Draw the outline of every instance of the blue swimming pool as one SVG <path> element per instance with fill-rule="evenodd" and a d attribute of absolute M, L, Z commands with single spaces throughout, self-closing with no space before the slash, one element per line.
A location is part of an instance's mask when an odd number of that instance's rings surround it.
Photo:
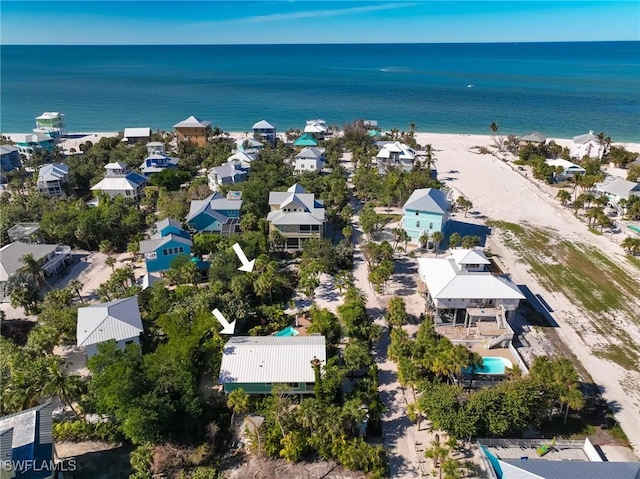
<path fill-rule="evenodd" d="M 483 357 L 483 363 L 481 367 L 475 370 L 475 374 L 504 374 L 506 368 L 511 368 L 512 364 L 510 360 L 500 357 Z M 471 372 L 468 368 L 462 371 L 468 374 Z"/>
<path fill-rule="evenodd" d="M 628 225 L 627 227 L 633 231 L 639 234 L 640 234 L 640 227 L 638 227 L 634 225 Z"/>
<path fill-rule="evenodd" d="M 298 334 L 300 333 L 291 326 L 288 326 L 288 327 L 274 334 L 273 336 L 280 337 L 288 337 L 300 335 Z"/>

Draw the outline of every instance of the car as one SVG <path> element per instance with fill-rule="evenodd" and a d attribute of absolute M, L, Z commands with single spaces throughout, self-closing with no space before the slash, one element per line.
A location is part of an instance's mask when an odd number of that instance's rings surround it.
<path fill-rule="evenodd" d="M 524 171 L 525 169 L 524 167 L 520 166 L 518 166 L 518 170 L 520 171 Z"/>

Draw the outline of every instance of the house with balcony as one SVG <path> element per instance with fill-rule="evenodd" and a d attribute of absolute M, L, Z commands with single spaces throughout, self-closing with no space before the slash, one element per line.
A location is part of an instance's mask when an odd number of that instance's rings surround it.
<path fill-rule="evenodd" d="M 295 336 L 289 337 L 261 336 L 236 336 L 230 338 L 224 346 L 219 376 L 219 380 L 226 394 L 241 388 L 249 395 L 269 395 L 274 385 L 279 384 L 286 385 L 290 394 L 302 394 L 309 395 L 314 393 L 315 379 L 314 370 L 311 365 L 313 360 L 323 367 L 326 363 L 326 341 L 324 336 Z"/>
<path fill-rule="evenodd" d="M 324 234 L 325 210 L 323 203 L 316 199 L 314 195 L 306 192 L 302 186 L 295 184 L 285 192 L 270 192 L 269 199 L 270 212 L 267 217 L 269 224 L 270 231 L 277 230 L 286 240 L 285 247 L 292 250 L 301 249 L 304 241 L 313 237 L 322 238 Z"/>
<path fill-rule="evenodd" d="M 111 340 L 115 341 L 120 349 L 124 350 L 127 345 L 134 343 L 140 345 L 140 335 L 144 332 L 137 296 L 133 296 L 128 298 L 111 301 L 85 307 L 78 308 L 77 325 L 77 348 L 85 348 L 86 356 L 90 358 L 98 353 L 98 345 Z"/>
<path fill-rule="evenodd" d="M 546 164 L 550 166 L 558 169 L 558 171 L 554 173 L 554 178 L 558 181 L 564 181 L 574 177 L 577 175 L 586 173 L 585 169 L 567 160 L 559 158 L 560 159 L 549 159 L 545 160 Z"/>
<path fill-rule="evenodd" d="M 328 137 L 329 128 L 325 120 L 319 119 L 313 120 L 307 120 L 303 132 L 312 136 L 317 140 L 324 140 L 327 135 Z"/>
<path fill-rule="evenodd" d="M 11 171 L 14 169 L 19 169 L 22 165 L 21 160 L 20 153 L 19 149 L 15 146 L 11 145 L 0 145 L 0 171 L 2 173 Z"/>
<path fill-rule="evenodd" d="M 69 167 L 67 165 L 59 164 L 47 164 L 39 168 L 39 172 L 37 180 L 37 190 L 43 195 L 47 197 L 66 197 L 66 186 L 68 182 Z"/>
<path fill-rule="evenodd" d="M 156 223 L 156 232 L 147 240 L 140 241 L 140 252 L 144 257 L 147 270 L 148 273 L 160 272 L 170 269 L 171 263 L 176 256 L 184 254 L 191 255 L 192 241 L 189 233 L 183 230 L 181 224 L 172 218 L 168 218 Z"/>
<path fill-rule="evenodd" d="M 320 171 L 324 168 L 325 162 L 324 149 L 312 147 L 309 148 L 305 148 L 294 157 L 295 162 L 294 171 L 297 173 Z"/>
<path fill-rule="evenodd" d="M 617 204 L 622 200 L 628 201 L 633 196 L 640 196 L 640 184 L 635 182 L 613 177 L 608 177 L 606 181 L 596 184 L 596 192 L 609 198 L 611 202 Z"/>
<path fill-rule="evenodd" d="M 265 120 L 261 120 L 253 125 L 252 129 L 253 129 L 254 138 L 263 141 L 270 143 L 274 147 L 277 139 L 276 129 L 276 125 L 272 124 Z"/>
<path fill-rule="evenodd" d="M 151 136 L 151 127 L 142 127 L 140 128 L 126 128 L 124 129 L 122 142 L 124 142 L 129 145 L 133 145 L 137 143 L 149 143 Z"/>
<path fill-rule="evenodd" d="M 140 166 L 141 173 L 147 177 L 153 174 L 169 169 L 177 168 L 179 162 L 179 158 L 169 156 L 164 153 L 150 153 Z"/>
<path fill-rule="evenodd" d="M 216 192 L 204 200 L 195 200 L 191 201 L 190 210 L 185 220 L 191 232 L 218 233 L 228 235 L 236 233 L 240 219 L 240 211 L 242 204 L 242 194 L 238 191 L 230 191 L 226 195 Z"/>
<path fill-rule="evenodd" d="M 400 168 L 405 171 L 410 171 L 413 167 L 417 154 L 416 150 L 401 142 L 396 141 L 394 142 L 381 142 L 381 148 L 376 156 L 378 165 L 380 171 L 383 172 L 391 168 Z"/>
<path fill-rule="evenodd" d="M 520 303 L 525 297 L 517 286 L 506 277 L 493 274 L 485 269 L 489 262 L 481 249 L 455 249 L 450 256 L 438 258 L 418 258 L 419 284 L 419 291 L 425 297 L 428 309 L 433 312 L 436 325 L 447 324 L 480 328 L 479 335 L 486 335 L 476 323 L 486 321 L 493 324 L 498 317 L 498 325 L 506 326 L 506 321 L 514 314 Z"/>
<path fill-rule="evenodd" d="M 47 134 L 40 132 L 36 132 L 32 133 L 11 135 L 10 138 L 18 149 L 20 154 L 25 156 L 29 160 L 35 152 L 41 152 L 45 154 L 52 152 L 56 146 L 53 138 Z"/>
<path fill-rule="evenodd" d="M 6 245 L 0 249 L 0 302 L 9 302 L 10 298 L 7 289 L 8 283 L 12 277 L 20 272 L 24 266 L 21 260 L 26 254 L 32 254 L 35 260 L 39 262 L 46 275 L 49 276 L 56 274 L 64 270 L 71 260 L 71 248 L 68 246 L 62 246 L 54 244 L 44 244 L 28 243 L 20 241 L 15 241 Z"/>
<path fill-rule="evenodd" d="M 159 154 L 166 154 L 166 147 L 165 143 L 161 142 L 157 142 L 153 141 L 155 142 L 148 142 L 146 145 L 147 153 L 148 155 Z"/>
<path fill-rule="evenodd" d="M 598 137 L 591 130 L 589 133 L 577 136 L 573 138 L 573 141 L 570 147 L 570 154 L 572 158 L 582 159 L 583 157 L 602 159 L 604 154 L 604 145 L 600 143 Z"/>
<path fill-rule="evenodd" d="M 52 479 L 58 476 L 51 466 L 54 462 L 54 453 L 52 429 L 52 423 L 53 404 L 49 402 L 16 413 L 0 417 L 0 479 Z"/>
<path fill-rule="evenodd" d="M 257 155 L 264 148 L 264 144 L 260 141 L 259 141 L 254 138 L 241 138 L 235 141 L 236 152 L 243 152 L 250 155 Z"/>
<path fill-rule="evenodd" d="M 217 167 L 212 168 L 209 170 L 207 175 L 209 188 L 213 191 L 218 191 L 220 186 L 228 184 L 234 184 L 246 181 L 248 174 L 248 168 L 244 168 L 241 162 L 230 162 Z"/>
<path fill-rule="evenodd" d="M 35 118 L 36 124 L 36 128 L 32 131 L 35 133 L 40 133 L 48 136 L 54 139 L 59 139 L 67 134 L 65 118 L 64 114 L 57 112 L 44 112 L 43 114 Z"/>
<path fill-rule="evenodd" d="M 200 146 L 204 146 L 207 142 L 212 130 L 210 121 L 200 119 L 194 116 L 191 116 L 186 119 L 174 125 L 178 142 L 185 141 Z"/>
<path fill-rule="evenodd" d="M 433 188 L 415 189 L 403 207 L 403 215 L 402 226 L 407 232 L 412 242 L 417 244 L 423 233 L 431 234 L 437 231 L 441 232 L 445 231 L 449 216 L 449 202 L 446 193 L 440 190 Z"/>
<path fill-rule="evenodd" d="M 101 191 L 113 198 L 119 195 L 137 201 L 142 198 L 144 188 L 147 182 L 147 178 L 139 174 L 134 172 L 124 163 L 116 162 L 105 165 L 106 173 L 104 179 L 91 188 L 92 191 Z"/>

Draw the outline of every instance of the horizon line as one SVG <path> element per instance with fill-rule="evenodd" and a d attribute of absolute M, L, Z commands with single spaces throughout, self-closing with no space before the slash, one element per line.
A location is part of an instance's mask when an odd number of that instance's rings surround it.
<path fill-rule="evenodd" d="M 79 47 L 88 46 L 313 46 L 342 45 L 476 45 L 480 44 L 489 45 L 545 44 L 554 43 L 640 43 L 640 39 L 633 39 L 631 40 L 549 40 L 527 41 L 485 41 L 471 42 L 465 41 L 457 42 L 453 41 L 441 42 L 340 42 L 318 43 L 270 43 L 266 42 L 258 43 L 135 43 L 95 43 L 77 44 L 65 43 L 57 44 L 53 43 L 49 44 L 35 44 L 26 43 L 4 44 L 5 47 L 10 46 L 33 46 L 37 47 L 50 46 L 75 46 Z"/>

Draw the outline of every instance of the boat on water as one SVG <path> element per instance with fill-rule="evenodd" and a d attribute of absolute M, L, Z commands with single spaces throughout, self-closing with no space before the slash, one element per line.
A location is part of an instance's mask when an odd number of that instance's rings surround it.
<path fill-rule="evenodd" d="M 468 83 L 467 88 L 472 88 L 475 86 L 473 84 L 469 84 Z"/>

